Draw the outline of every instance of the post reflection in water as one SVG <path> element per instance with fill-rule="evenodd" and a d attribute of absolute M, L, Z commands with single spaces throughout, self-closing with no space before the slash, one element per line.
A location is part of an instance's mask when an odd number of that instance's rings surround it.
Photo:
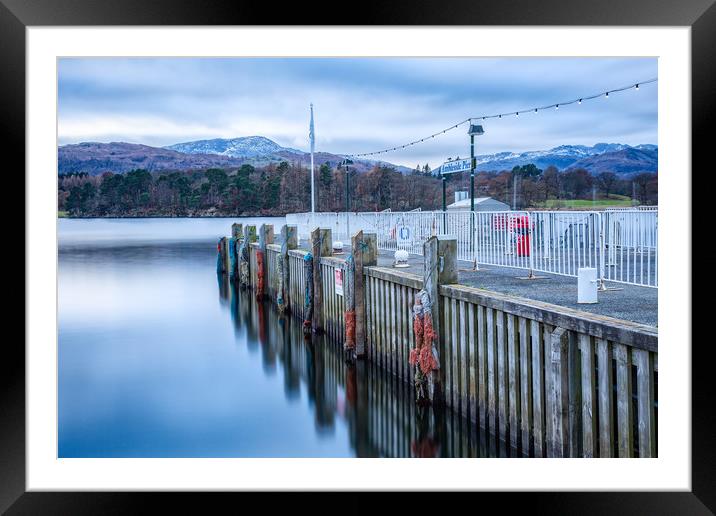
<path fill-rule="evenodd" d="M 325 334 L 304 336 L 301 322 L 289 315 L 279 315 L 270 301 L 257 302 L 251 292 L 228 280 L 225 275 L 217 274 L 218 286 L 223 306 L 229 309 L 238 342 L 246 342 L 252 352 L 261 352 L 263 368 L 266 374 L 275 374 L 280 369 L 283 374 L 284 393 L 287 399 L 298 400 L 304 387 L 314 416 L 315 429 L 319 435 L 334 435 L 337 418 L 343 419 L 347 425 L 351 448 L 357 457 L 500 457 L 523 456 L 485 429 L 447 409 L 415 405 L 412 386 L 379 368 L 373 362 L 362 360 L 351 362 L 345 360 L 341 343 L 331 341 Z"/>

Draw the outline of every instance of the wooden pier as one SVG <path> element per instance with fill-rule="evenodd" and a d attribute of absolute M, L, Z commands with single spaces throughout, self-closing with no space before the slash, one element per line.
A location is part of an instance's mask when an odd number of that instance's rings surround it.
<path fill-rule="evenodd" d="M 457 284 L 455 241 L 433 237 L 425 244 L 435 246 L 433 252 L 426 248 L 424 276 L 377 265 L 376 235 L 357 233 L 347 254 L 333 255 L 330 229 L 315 230 L 310 251 L 297 248 L 295 227 L 290 226 L 281 231 L 288 245 L 273 244 L 273 227 L 266 225 L 258 229 L 249 226 L 219 241 L 220 271 L 229 270 L 230 245 L 239 245 L 242 235 L 262 235 L 258 242 L 249 242 L 249 288 L 256 289 L 259 277 L 257 255 L 263 252 L 265 295 L 277 301 L 277 258 L 283 251 L 288 267 L 284 274 L 284 302 L 291 314 L 305 320 L 308 303 L 318 301 L 320 306 L 312 305 L 312 328 L 343 344 L 345 337 L 345 300 L 340 288 L 348 255 L 351 250 L 355 261 L 356 348 L 349 353 L 413 388 L 414 368 L 407 359 L 416 342 L 413 332 L 413 307 L 417 294 L 424 288 L 433 292 L 433 310 L 440 362 L 435 403 L 444 403 L 452 412 L 472 421 L 524 455 L 540 457 L 657 457 L 657 425 L 658 333 L 655 327 Z M 313 260 L 312 278 L 313 298 L 307 300 L 305 260 L 310 252 Z"/>

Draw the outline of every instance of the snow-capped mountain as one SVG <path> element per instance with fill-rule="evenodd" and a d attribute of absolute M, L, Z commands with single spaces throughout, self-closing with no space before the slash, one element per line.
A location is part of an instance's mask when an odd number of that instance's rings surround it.
<path fill-rule="evenodd" d="M 603 155 L 607 156 L 631 149 L 639 151 L 641 161 L 647 171 L 656 170 L 658 146 L 650 144 L 637 145 L 633 147 L 625 144 L 613 143 L 598 143 L 593 146 L 575 145 L 561 145 L 548 150 L 527 151 L 522 153 L 506 152 L 476 156 L 478 170 L 510 170 L 514 167 L 532 163 L 543 169 L 551 165 L 561 169 L 574 168 L 578 166 L 583 166 L 592 172 L 590 168 L 601 161 L 593 158 Z M 585 165 L 580 165 L 581 160 L 585 160 Z M 630 166 L 623 167 L 628 170 Z"/>
<path fill-rule="evenodd" d="M 215 139 L 194 141 L 179 143 L 165 147 L 169 149 L 188 154 L 214 154 L 239 158 L 252 158 L 276 156 L 283 152 L 304 154 L 303 152 L 295 149 L 282 147 L 275 142 L 263 136 L 250 136 L 230 139 Z"/>

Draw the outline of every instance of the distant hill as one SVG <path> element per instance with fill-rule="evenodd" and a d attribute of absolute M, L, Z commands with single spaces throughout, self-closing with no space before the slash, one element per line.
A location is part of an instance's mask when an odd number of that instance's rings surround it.
<path fill-rule="evenodd" d="M 605 153 L 591 156 L 580 160 L 572 164 L 569 168 L 583 168 L 594 174 L 606 171 L 610 171 L 622 176 L 642 172 L 658 172 L 658 150 L 645 148 L 642 145 L 641 148 L 626 148 L 618 151 Z"/>
<path fill-rule="evenodd" d="M 86 172 L 91 175 L 98 175 L 107 171 L 121 173 L 140 168 L 152 171 L 170 169 L 179 170 L 218 167 L 231 167 L 240 166 L 244 160 L 212 154 L 187 154 L 168 149 L 121 142 L 104 143 L 92 142 L 83 143 L 60 146 L 58 150 L 58 173 L 62 174 L 70 172 Z"/>
<path fill-rule="evenodd" d="M 532 163 L 543 170 L 551 165 L 561 170 L 581 167 L 595 174 L 605 170 L 609 170 L 621 175 L 645 171 L 654 172 L 658 171 L 658 146 L 649 144 L 644 144 L 633 147 L 625 144 L 611 143 L 599 143 L 593 146 L 573 145 L 558 146 L 548 150 L 532 151 L 521 153 L 504 152 L 488 155 L 480 155 L 476 156 L 478 170 L 510 170 L 516 166 L 520 166 Z"/>
<path fill-rule="evenodd" d="M 298 150 L 282 147 L 271 140 L 261 137 L 249 137 L 229 140 L 216 139 L 182 143 L 166 147 L 155 147 L 139 144 L 120 142 L 103 143 L 93 142 L 66 145 L 58 147 L 58 173 L 85 172 L 91 175 L 99 175 L 105 172 L 123 173 L 134 169 L 141 168 L 151 171 L 166 170 L 184 170 L 212 168 L 237 168 L 244 164 L 250 164 L 256 167 L 283 161 L 302 163 L 306 167 L 310 162 L 310 154 Z M 328 161 L 334 167 L 343 160 L 345 156 L 322 152 L 316 152 L 313 157 L 316 167 Z M 351 168 L 360 172 L 368 171 L 378 162 L 366 160 L 355 160 Z M 406 173 L 410 168 L 384 163 Z"/>
<path fill-rule="evenodd" d="M 180 143 L 168 146 L 165 148 L 184 153 L 193 154 L 214 154 L 232 157 L 245 158 L 261 158 L 280 157 L 281 153 L 300 154 L 304 153 L 298 150 L 282 147 L 275 142 L 265 137 L 259 136 L 244 137 L 231 139 L 216 139 L 193 141 Z"/>
<path fill-rule="evenodd" d="M 93 142 L 66 145 L 58 147 L 58 173 L 81 172 L 97 175 L 107 171 L 121 173 L 138 168 L 150 170 L 184 170 L 212 168 L 237 168 L 244 164 L 261 166 L 282 161 L 301 163 L 306 167 L 310 162 L 310 153 L 282 146 L 260 135 L 240 138 L 203 140 L 179 143 L 165 147 L 154 147 L 145 145 L 120 142 L 105 143 Z M 530 151 L 522 153 L 502 152 L 494 154 L 476 156 L 479 171 L 506 170 L 532 163 L 542 169 L 552 165 L 561 170 L 582 167 L 595 174 L 607 170 L 623 175 L 646 171 L 653 172 L 658 170 L 658 149 L 656 145 L 644 145 L 632 146 L 615 143 L 600 143 L 593 146 L 565 145 L 542 151 Z M 368 171 L 377 164 L 391 166 L 404 173 L 410 172 L 411 168 L 372 160 L 354 160 L 352 168 L 360 172 Z M 345 159 L 343 155 L 322 152 L 318 152 L 313 156 L 316 167 L 326 162 L 335 166 Z"/>

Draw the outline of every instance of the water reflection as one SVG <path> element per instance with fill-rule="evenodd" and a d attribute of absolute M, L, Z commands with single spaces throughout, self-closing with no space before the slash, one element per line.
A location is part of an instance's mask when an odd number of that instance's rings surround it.
<path fill-rule="evenodd" d="M 351 450 L 357 457 L 500 457 L 519 456 L 518 451 L 510 449 L 484 429 L 448 410 L 416 406 L 411 386 L 366 361 L 346 362 L 341 344 L 332 341 L 326 336 L 304 336 L 300 322 L 289 315 L 279 315 L 270 302 L 257 303 L 252 294 L 226 279 L 225 275 L 217 274 L 218 288 L 224 306 L 229 307 L 238 341 L 260 348 L 264 373 L 274 375 L 278 369 L 283 375 L 284 393 L 287 399 L 299 399 L 302 386 L 306 389 L 309 404 L 313 412 L 315 428 L 320 435 L 333 435 L 338 418 L 347 424 Z"/>
<path fill-rule="evenodd" d="M 226 232 L 229 223 L 177 220 L 156 222 L 138 219 L 122 221 L 62 221 L 59 225 L 58 287 L 58 457 L 400 457 L 505 456 L 508 451 L 450 412 L 415 407 L 410 387 L 368 363 L 345 364 L 341 345 L 325 337 L 304 339 L 300 321 L 279 315 L 271 303 L 257 304 L 250 292 L 243 292 L 216 275 L 216 235 Z"/>

